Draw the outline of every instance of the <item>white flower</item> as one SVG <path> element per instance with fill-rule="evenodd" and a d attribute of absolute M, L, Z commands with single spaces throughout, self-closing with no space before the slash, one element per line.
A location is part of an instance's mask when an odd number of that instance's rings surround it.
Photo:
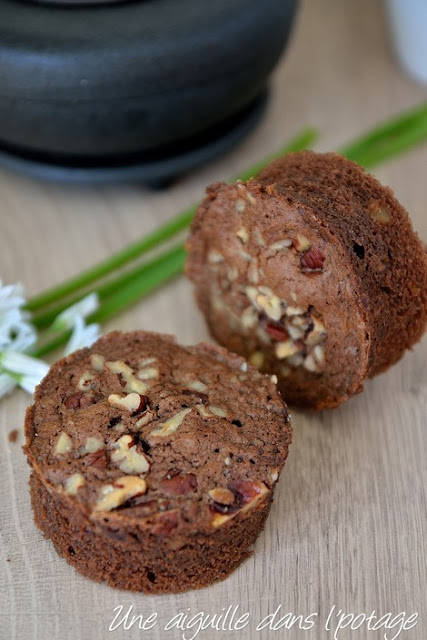
<path fill-rule="evenodd" d="M 32 357 L 25 354 L 7 350 L 0 353 L 0 388 L 0 396 L 10 392 L 17 384 L 28 392 L 32 393 L 37 386 L 48 372 L 49 366 L 41 360 Z"/>
<path fill-rule="evenodd" d="M 65 349 L 65 355 L 68 355 L 78 349 L 85 347 L 89 347 L 100 337 L 100 328 L 98 324 L 94 324 L 85 325 L 83 318 L 80 316 L 76 316 L 74 321 L 73 332 L 69 341 Z"/>
<path fill-rule="evenodd" d="M 21 284 L 3 286 L 0 279 L 0 397 L 10 392 L 17 386 L 31 393 L 48 372 L 49 366 L 42 360 L 32 357 L 25 352 L 30 350 L 37 342 L 37 332 L 30 322 L 30 315 L 23 309 L 26 302 L 24 288 Z M 95 324 L 86 325 L 84 320 L 99 308 L 99 301 L 97 293 L 91 293 L 77 303 L 64 310 L 55 320 L 50 330 L 56 332 L 72 329 L 72 334 L 65 351 L 66 355 L 80 348 L 92 345 L 99 336 L 99 325 Z"/>
<path fill-rule="evenodd" d="M 29 321 L 29 314 L 22 309 L 26 302 L 25 298 L 23 285 L 19 284 L 3 286 L 0 279 L 0 351 L 7 349 L 19 351 L 25 350 L 34 345 L 37 339 L 36 331 Z"/>
<path fill-rule="evenodd" d="M 5 325 L 0 324 L 0 350 L 6 349 L 20 352 L 25 351 L 34 345 L 37 340 L 37 333 L 33 326 L 23 320 L 10 323 L 9 325 L 3 324 Z"/>
<path fill-rule="evenodd" d="M 49 368 L 47 364 L 41 360 L 22 353 L 11 351 L 3 351 L 0 355 L 0 366 L 9 372 L 24 375 L 39 377 L 40 379 L 45 376 Z"/>
<path fill-rule="evenodd" d="M 85 319 L 97 310 L 99 306 L 99 298 L 97 293 L 94 292 L 89 294 L 76 303 L 67 308 L 58 315 L 52 325 L 52 329 L 56 331 L 60 331 L 73 328 L 77 318 Z"/>
<path fill-rule="evenodd" d="M 42 361 L 21 353 L 33 347 L 37 340 L 37 332 L 29 321 L 30 314 L 22 309 L 26 303 L 24 287 L 20 284 L 3 286 L 0 279 L 0 397 L 9 393 L 18 385 L 31 393 L 47 372 L 49 366 Z"/>
<path fill-rule="evenodd" d="M 99 308 L 99 298 L 97 292 L 92 292 L 60 313 L 52 324 L 52 331 L 63 331 L 68 329 L 72 329 L 72 335 L 65 349 L 65 355 L 68 355 L 78 349 L 91 346 L 98 338 L 100 333 L 98 324 L 85 325 L 85 319 L 93 313 Z"/>
<path fill-rule="evenodd" d="M 41 360 L 34 358 L 25 354 L 7 350 L 0 353 L 0 397 L 10 393 L 17 385 L 32 394 L 35 388 L 42 380 L 49 370 L 49 366 Z"/>
<path fill-rule="evenodd" d="M 25 296 L 25 291 L 23 285 L 19 283 L 11 285 L 3 286 L 1 278 L 0 281 L 0 315 L 9 310 L 16 308 L 20 308 L 26 303 Z"/>

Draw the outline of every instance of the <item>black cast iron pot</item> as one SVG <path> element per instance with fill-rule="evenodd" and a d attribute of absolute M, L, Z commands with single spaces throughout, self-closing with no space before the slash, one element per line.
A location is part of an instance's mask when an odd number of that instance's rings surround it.
<path fill-rule="evenodd" d="M 0 0 L 0 161 L 49 177 L 94 180 L 137 177 L 147 181 L 165 179 L 225 150 L 245 134 L 254 124 L 262 111 L 269 75 L 286 44 L 298 0 L 157 0 L 86 4 L 78 2 L 56 4 Z"/>

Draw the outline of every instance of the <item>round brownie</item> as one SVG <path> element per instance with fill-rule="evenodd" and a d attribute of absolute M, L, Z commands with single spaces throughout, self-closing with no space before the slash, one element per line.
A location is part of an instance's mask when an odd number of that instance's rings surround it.
<path fill-rule="evenodd" d="M 278 375 L 280 389 L 287 402 L 317 409 L 336 406 L 362 390 L 365 379 L 386 369 L 420 338 L 425 329 L 427 314 L 427 263 L 425 251 L 412 227 L 407 213 L 388 189 L 354 163 L 336 154 L 301 152 L 288 155 L 272 163 L 254 179 L 230 185 L 217 183 L 209 188 L 193 222 L 188 247 L 187 273 L 195 285 L 197 299 L 213 337 L 227 348 L 244 356 L 263 371 Z"/>
<path fill-rule="evenodd" d="M 26 417 L 26 453 L 32 469 L 30 485 L 36 524 L 52 540 L 58 553 L 84 575 L 121 589 L 156 593 L 181 591 L 205 586 L 224 578 L 250 554 L 250 548 L 262 530 L 272 501 L 273 491 L 285 461 L 291 439 L 291 429 L 287 409 L 276 388 L 276 380 L 259 373 L 238 356 L 206 343 L 190 347 L 178 346 L 172 337 L 142 332 L 125 333 L 113 332 L 93 345 L 55 363 L 37 390 Z"/>

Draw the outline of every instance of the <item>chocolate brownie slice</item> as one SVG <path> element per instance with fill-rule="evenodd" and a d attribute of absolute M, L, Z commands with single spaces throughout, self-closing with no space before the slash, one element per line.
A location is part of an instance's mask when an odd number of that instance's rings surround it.
<path fill-rule="evenodd" d="M 274 162 L 249 183 L 217 184 L 210 187 L 193 223 L 188 245 L 187 273 L 195 285 L 197 299 L 213 337 L 227 348 L 242 355 L 263 371 L 276 374 L 284 397 L 288 402 L 318 409 L 336 406 L 362 390 L 365 379 L 385 370 L 402 356 L 424 333 L 427 315 L 427 263 L 425 251 L 412 227 L 407 213 L 388 189 L 354 163 L 336 154 L 303 152 L 288 155 Z"/>
<path fill-rule="evenodd" d="M 203 344 L 188 348 L 177 345 L 172 337 L 142 332 L 126 333 L 114 332 L 100 339 L 91 349 L 83 349 L 56 363 L 36 391 L 34 405 L 27 410 L 25 451 L 32 469 L 30 484 L 32 503 L 37 525 L 53 542 L 59 554 L 84 575 L 118 588 L 156 593 L 175 592 L 205 586 L 230 574 L 250 553 L 250 548 L 265 524 L 275 487 L 287 455 L 292 433 L 287 410 L 273 381 L 224 348 Z"/>

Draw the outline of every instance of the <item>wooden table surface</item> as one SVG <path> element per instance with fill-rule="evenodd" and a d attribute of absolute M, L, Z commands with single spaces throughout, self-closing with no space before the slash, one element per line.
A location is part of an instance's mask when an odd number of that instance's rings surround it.
<path fill-rule="evenodd" d="M 267 525 L 256 545 L 254 555 L 227 580 L 210 588 L 177 596 L 150 597 L 116 591 L 83 578 L 58 557 L 33 524 L 27 485 L 29 471 L 21 449 L 23 416 L 30 397 L 20 391 L 1 401 L 0 424 L 0 586 L 1 590 L 0 637 L 10 640 L 99 640 L 108 638 L 192 639 L 197 628 L 164 630 L 167 623 L 176 614 L 216 613 L 238 604 L 240 613 L 250 612 L 249 624 L 241 631 L 201 631 L 196 637 L 211 640 L 224 637 L 244 638 L 334 639 L 324 624 L 330 610 L 356 614 L 419 613 L 417 626 L 400 632 L 399 639 L 423 640 L 427 637 L 426 498 L 427 339 L 390 371 L 367 384 L 365 392 L 337 410 L 314 415 L 293 411 L 294 441 Z M 188 175 L 166 192 L 152 193 L 139 186 L 76 187 L 34 181 L 1 169 L 0 174 L 0 274 L 5 283 L 24 281 L 30 296 L 64 279 L 131 242 L 200 197 L 207 183 L 233 175 L 280 145 L 308 123 L 319 127 L 323 135 L 317 149 L 335 149 L 379 120 L 426 98 L 426 89 L 403 75 L 393 60 L 381 3 L 376 0 L 305 0 L 287 53 L 275 72 L 272 99 L 262 124 L 237 148 L 223 158 Z M 108 324 L 104 330 L 144 328 L 173 333 L 185 344 L 207 339 L 207 331 L 194 303 L 190 286 L 182 277 Z M 408 210 L 422 239 L 427 242 L 427 145 L 378 168 L 376 175 L 391 186 Z M 255 631 L 259 621 L 282 605 L 278 618 L 290 613 L 306 617 L 317 612 L 312 629 Z M 149 631 L 136 628 L 108 630 L 119 605 L 145 617 L 157 612 L 157 624 Z M 356 632 L 346 628 L 338 634 L 339 640 L 383 639 L 385 630 L 369 630 L 365 622 Z M 9 443 L 7 433 L 14 428 L 20 429 L 17 443 Z M 387 636 L 391 640 L 400 629 L 396 626 Z"/>

